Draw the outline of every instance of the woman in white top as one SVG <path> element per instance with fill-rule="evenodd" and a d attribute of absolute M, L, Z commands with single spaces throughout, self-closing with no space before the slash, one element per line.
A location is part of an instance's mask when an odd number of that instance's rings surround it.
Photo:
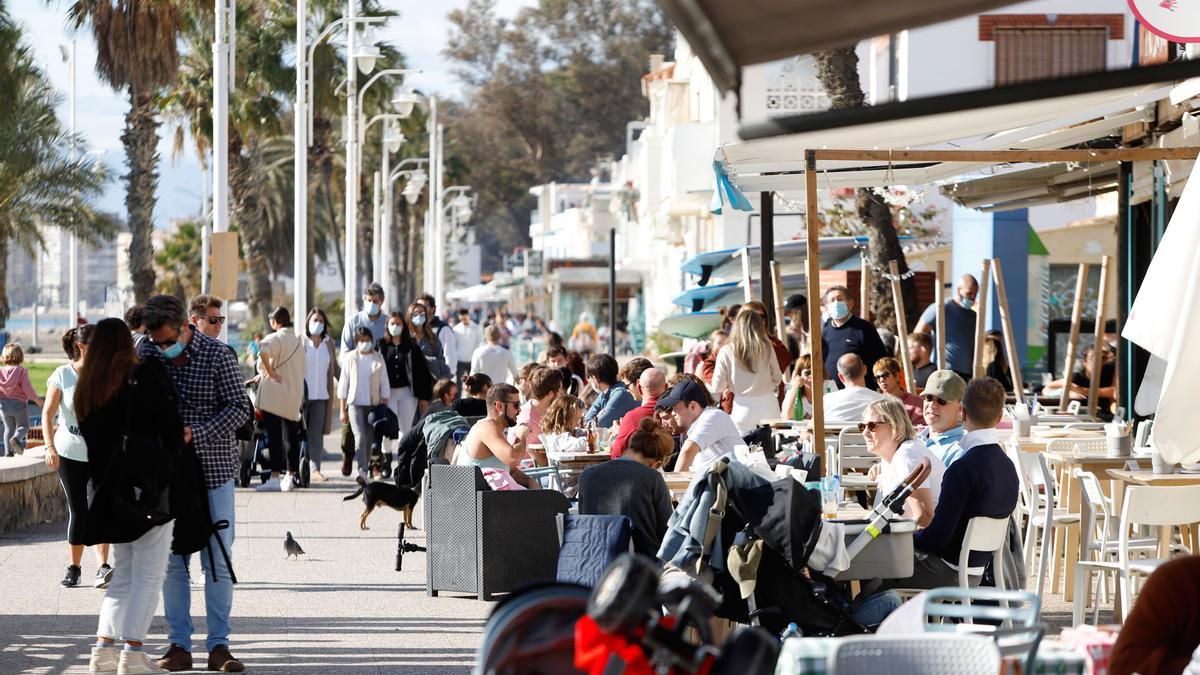
<path fill-rule="evenodd" d="M 501 333 L 497 325 L 488 325 L 484 331 L 484 343 L 475 349 L 471 357 L 470 373 L 483 373 L 489 376 L 493 383 L 518 383 L 521 378 L 515 359 L 511 351 L 501 345 Z"/>
<path fill-rule="evenodd" d="M 930 476 L 914 490 L 905 502 L 905 516 L 914 519 L 919 527 L 926 527 L 932 519 L 939 497 L 945 467 L 941 460 L 918 438 L 902 403 L 894 397 L 887 396 L 868 405 L 863 414 L 863 422 L 858 425 L 864 436 L 869 452 L 881 458 L 881 462 L 871 467 L 867 477 L 877 483 L 876 503 L 891 491 L 919 465 L 922 458 L 929 459 L 931 466 Z"/>
<path fill-rule="evenodd" d="M 45 463 L 57 471 L 68 502 L 68 541 L 70 552 L 70 561 L 62 582 L 62 586 L 71 587 L 78 585 L 81 572 L 80 566 L 83 554 L 89 473 L 87 448 L 75 414 L 74 395 L 79 369 L 85 360 L 88 340 L 95 326 L 89 324 L 66 331 L 62 337 L 62 345 L 71 362 L 57 368 L 48 379 L 41 423 L 45 444 Z M 99 544 L 96 551 L 99 564 L 93 585 L 97 588 L 106 588 L 112 577 L 112 567 L 108 564 L 110 544 Z"/>
<path fill-rule="evenodd" d="M 328 319 L 322 308 L 313 308 L 307 315 L 305 325 L 306 372 L 305 376 L 306 396 L 303 409 L 309 458 L 312 468 L 311 479 L 320 483 L 327 480 L 320 471 L 324 452 L 323 437 L 331 432 L 336 381 L 340 374 L 340 366 L 336 356 L 336 339 L 328 335 Z"/>
<path fill-rule="evenodd" d="M 713 390 L 719 394 L 727 389 L 732 391 L 734 396 L 731 416 L 739 431 L 743 436 L 752 432 L 763 419 L 777 419 L 781 413 L 777 394 L 782 374 L 767 333 L 766 320 L 756 311 L 743 311 L 738 313 L 732 327 L 729 341 L 717 356 L 712 384 Z"/>
<path fill-rule="evenodd" d="M 580 430 L 584 411 L 583 402 L 577 397 L 569 395 L 561 395 L 554 399 L 541 421 L 541 429 L 540 440 L 544 447 L 548 457 L 552 458 L 555 453 L 566 452 L 585 452 L 589 449 L 587 437 L 576 434 Z"/>
<path fill-rule="evenodd" d="M 369 328 L 362 327 L 355 334 L 356 350 L 343 354 L 341 365 L 342 373 L 338 383 L 338 396 L 341 401 L 341 420 L 343 424 L 349 423 L 356 442 L 356 458 L 358 466 L 356 481 L 364 486 L 368 480 L 368 471 L 374 439 L 374 430 L 368 423 L 368 415 L 372 407 L 388 401 L 390 393 L 390 385 L 384 360 L 375 347 L 373 334 Z"/>

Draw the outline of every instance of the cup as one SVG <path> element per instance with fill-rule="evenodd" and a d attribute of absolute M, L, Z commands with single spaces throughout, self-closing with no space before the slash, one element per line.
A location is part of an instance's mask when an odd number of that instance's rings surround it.
<path fill-rule="evenodd" d="M 840 489 L 827 490 L 822 489 L 822 517 L 825 519 L 832 519 L 836 518 L 840 501 L 839 496 Z"/>
<path fill-rule="evenodd" d="M 1160 452 L 1157 448 L 1153 448 L 1151 453 L 1152 467 L 1152 472 L 1155 474 L 1169 474 L 1173 472 L 1173 465 L 1167 463 L 1162 456 Z"/>

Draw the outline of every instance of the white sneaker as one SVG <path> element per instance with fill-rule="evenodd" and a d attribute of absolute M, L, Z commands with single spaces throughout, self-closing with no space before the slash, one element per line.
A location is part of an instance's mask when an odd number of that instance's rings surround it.
<path fill-rule="evenodd" d="M 91 657 L 89 663 L 89 673 L 117 673 L 119 665 L 119 648 L 116 647 L 100 648 L 93 646 L 91 650 Z"/>
<path fill-rule="evenodd" d="M 296 486 L 291 472 L 283 474 L 280 485 L 280 490 L 284 492 L 291 491 L 296 488 Z"/>
<path fill-rule="evenodd" d="M 277 476 L 272 476 L 270 479 L 255 488 L 257 491 L 268 492 L 277 492 L 281 491 L 281 479 Z"/>
<path fill-rule="evenodd" d="M 125 650 L 121 650 L 118 665 L 116 671 L 118 675 L 129 675 L 150 673 L 167 672 L 157 666 L 144 651 Z"/>

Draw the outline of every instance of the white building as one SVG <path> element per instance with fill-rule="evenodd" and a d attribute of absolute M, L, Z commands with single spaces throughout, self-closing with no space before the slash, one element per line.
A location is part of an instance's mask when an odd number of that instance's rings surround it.
<path fill-rule="evenodd" d="M 69 237 L 60 228 L 46 228 L 43 234 L 45 245 L 40 254 L 40 268 L 35 269 L 33 257 L 20 248 L 10 249 L 7 272 L 7 283 L 9 302 L 12 307 L 27 307 L 33 304 L 36 291 L 42 307 L 51 310 L 66 310 L 69 297 Z M 118 236 L 91 244 L 79 243 L 77 252 L 78 274 L 78 294 L 85 314 L 104 307 L 106 288 L 116 285 L 118 277 Z"/>

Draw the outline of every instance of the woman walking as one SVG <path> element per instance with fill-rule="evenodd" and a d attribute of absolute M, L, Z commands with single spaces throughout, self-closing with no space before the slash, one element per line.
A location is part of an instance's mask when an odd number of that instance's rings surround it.
<path fill-rule="evenodd" d="M 328 336 L 328 318 L 321 308 L 312 308 L 306 317 L 305 364 L 305 401 L 303 409 L 309 458 L 312 467 L 311 480 L 319 482 L 327 481 L 320 470 L 324 452 L 323 437 L 331 432 L 336 381 L 340 374 L 340 366 L 336 354 L 336 339 Z"/>
<path fill-rule="evenodd" d="M 777 391 L 782 378 L 782 372 L 767 333 L 766 321 L 758 312 L 742 309 L 734 320 L 729 342 L 717 356 L 712 384 L 715 392 L 732 391 L 734 396 L 731 416 L 741 435 L 751 434 L 762 420 L 779 418 L 780 407 Z"/>
<path fill-rule="evenodd" d="M 278 307 L 270 314 L 269 321 L 273 332 L 260 341 L 258 396 L 254 404 L 261 412 L 271 462 L 271 478 L 257 488 L 258 491 L 289 491 L 298 485 L 300 462 L 299 426 L 306 372 L 306 351 L 300 337 L 295 333 L 289 311 L 284 307 Z"/>
<path fill-rule="evenodd" d="M 384 361 L 374 346 L 374 338 L 370 328 L 362 327 L 355 333 L 356 349 L 343 355 L 341 366 L 342 373 L 338 385 L 338 396 L 341 401 L 341 422 L 350 425 L 356 444 L 355 456 L 358 464 L 357 483 L 366 485 L 375 430 L 368 424 L 368 415 L 372 407 L 388 401 L 390 394 L 389 382 Z"/>
<path fill-rule="evenodd" d="M 85 544 L 113 543 L 114 574 L 100 609 L 96 643 L 91 652 L 90 672 L 148 673 L 160 672 L 143 651 L 143 643 L 161 595 L 173 531 L 166 487 L 172 462 L 183 450 L 184 429 L 178 412 L 176 392 L 164 368 L 157 360 L 138 361 L 128 329 L 121 319 L 100 320 L 88 341 L 88 357 L 80 368 L 73 399 L 88 452 L 89 475 L 95 492 L 88 515 Z M 118 639 L 126 644 L 118 654 L 115 643 Z"/>
<path fill-rule="evenodd" d="M 24 353 L 19 344 L 9 343 L 0 352 L 0 414 L 3 418 L 4 434 L 4 456 L 15 456 L 24 453 L 29 421 L 28 403 L 32 401 L 40 407 L 44 404 L 32 387 L 28 371 L 23 367 Z"/>
<path fill-rule="evenodd" d="M 408 308 L 408 324 L 410 328 L 412 338 L 426 358 L 427 365 L 434 382 L 444 378 L 454 380 L 454 375 L 445 363 L 443 348 L 435 330 L 431 328 L 428 322 L 429 317 L 427 308 L 422 303 L 413 303 Z"/>
<path fill-rule="evenodd" d="M 401 441 L 410 431 L 418 415 L 424 412 L 433 397 L 433 380 L 423 353 L 413 339 L 407 322 L 403 313 L 397 311 L 390 314 L 387 324 L 387 335 L 379 341 L 378 347 L 385 364 L 390 391 L 387 401 L 389 407 L 397 417 L 399 432 L 397 439 L 384 439 L 385 467 L 389 465 Z"/>
<path fill-rule="evenodd" d="M 70 561 L 61 583 L 65 587 L 76 587 L 80 581 L 87 509 L 88 454 L 75 411 L 74 396 L 79 370 L 85 361 L 88 341 L 95 327 L 89 324 L 68 330 L 62 335 L 62 346 L 71 361 L 57 368 L 47 380 L 47 390 L 42 417 L 43 438 L 48 440 L 45 446 L 45 463 L 51 468 L 57 470 L 67 501 L 68 509 L 68 538 Z M 109 544 L 103 543 L 97 546 L 96 552 L 99 564 L 93 584 L 95 588 L 106 588 L 112 579 L 112 568 L 109 564 Z"/>

